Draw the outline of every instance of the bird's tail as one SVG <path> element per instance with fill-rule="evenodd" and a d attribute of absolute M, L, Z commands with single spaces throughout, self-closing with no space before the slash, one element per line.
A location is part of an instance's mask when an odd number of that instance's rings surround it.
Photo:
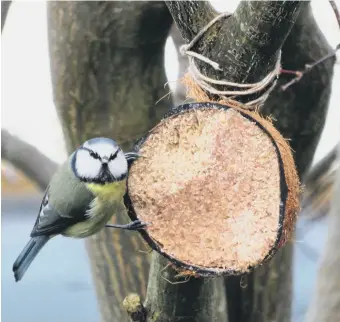
<path fill-rule="evenodd" d="M 49 240 L 49 236 L 38 236 L 30 239 L 30 240 L 20 254 L 16 260 L 13 265 L 13 270 L 16 283 L 17 282 L 22 279 L 26 271 L 32 262 L 39 252 L 47 242 Z"/>

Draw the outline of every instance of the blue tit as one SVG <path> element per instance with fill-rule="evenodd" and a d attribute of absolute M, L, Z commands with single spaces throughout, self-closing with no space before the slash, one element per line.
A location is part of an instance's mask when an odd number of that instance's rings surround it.
<path fill-rule="evenodd" d="M 111 217 L 121 211 L 125 211 L 123 200 L 126 190 L 126 182 L 129 166 L 139 155 L 132 152 L 124 154 L 116 142 L 108 138 L 94 138 L 87 141 L 74 152 L 70 156 L 60 167 L 51 180 L 44 195 L 35 224 L 31 233 L 31 238 L 16 260 L 13 265 L 14 276 L 16 281 L 21 280 L 29 266 L 42 248 L 53 236 L 60 235 L 76 238 L 83 238 L 93 235 L 105 227 L 119 228 L 130 230 L 144 229 L 148 225 L 137 220 L 124 225 L 107 225 Z"/>

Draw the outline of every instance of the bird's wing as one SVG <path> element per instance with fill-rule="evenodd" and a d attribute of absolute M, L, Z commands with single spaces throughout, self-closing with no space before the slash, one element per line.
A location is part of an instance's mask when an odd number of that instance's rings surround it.
<path fill-rule="evenodd" d="M 44 235 L 50 235 L 59 234 L 63 232 L 67 228 L 77 223 L 86 219 L 87 206 L 76 209 L 72 209 L 72 217 L 61 213 L 56 210 L 49 202 L 49 187 L 48 187 L 43 198 L 42 202 L 40 206 L 39 213 L 31 234 L 31 237 L 34 237 Z"/>

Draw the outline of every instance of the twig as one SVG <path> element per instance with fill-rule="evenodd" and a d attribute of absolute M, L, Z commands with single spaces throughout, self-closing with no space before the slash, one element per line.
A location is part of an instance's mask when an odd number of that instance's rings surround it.
<path fill-rule="evenodd" d="M 12 135 L 3 128 L 1 131 L 1 153 L 3 158 L 14 166 L 22 171 L 39 186 L 41 190 L 45 190 L 54 172 L 56 171 L 58 164 L 53 161 L 39 151 L 38 149 L 31 145 Z"/>
<path fill-rule="evenodd" d="M 298 71 L 283 69 L 281 67 L 280 72 L 280 74 L 289 74 L 294 75 L 298 77 L 302 77 L 302 73 Z"/>
<path fill-rule="evenodd" d="M 335 1 L 331 0 L 330 2 L 329 0 L 330 5 L 331 5 L 333 10 L 338 23 L 340 29 L 340 14 L 339 9 L 338 9 L 336 4 Z"/>
<path fill-rule="evenodd" d="M 292 85 L 300 81 L 302 77 L 313 69 L 313 68 L 322 63 L 326 60 L 336 55 L 336 53 L 340 48 L 340 43 L 339 43 L 334 50 L 313 63 L 309 64 L 306 64 L 303 70 L 297 71 L 291 70 L 281 69 L 280 73 L 283 74 L 291 74 L 296 76 L 290 81 L 281 87 L 281 90 L 285 91 L 288 88 Z"/>
<path fill-rule="evenodd" d="M 144 307 L 138 294 L 132 293 L 133 294 L 129 294 L 125 299 L 124 298 L 123 305 L 130 317 L 133 322 L 145 322 L 146 320 L 146 310 Z"/>
<path fill-rule="evenodd" d="M 306 64 L 303 70 L 297 71 L 291 70 L 281 69 L 281 74 L 289 74 L 297 76 L 295 77 L 290 81 L 281 87 L 281 90 L 285 91 L 288 88 L 292 85 L 300 81 L 302 77 L 313 69 L 313 68 L 322 63 L 326 60 L 336 55 L 336 53 L 340 48 L 340 43 L 339 43 L 332 52 L 331 52 L 318 60 L 311 64 Z M 335 2 L 331 0 L 329 2 L 332 7 L 333 10 L 340 29 L 340 13 L 337 7 Z"/>

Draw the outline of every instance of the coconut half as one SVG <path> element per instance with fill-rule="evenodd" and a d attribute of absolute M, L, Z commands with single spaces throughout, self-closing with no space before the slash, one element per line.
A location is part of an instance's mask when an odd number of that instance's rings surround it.
<path fill-rule="evenodd" d="M 290 148 L 286 142 L 269 121 L 263 119 L 257 114 L 214 103 L 195 103 L 180 106 L 172 111 L 137 144 L 136 149 L 141 156 L 131 167 L 128 179 L 128 195 L 126 201 L 129 215 L 133 220 L 137 219 L 152 223 L 141 234 L 152 248 L 165 256 L 180 269 L 192 271 L 200 275 L 243 274 L 267 260 L 290 238 L 299 208 L 298 202 L 299 182 Z"/>

